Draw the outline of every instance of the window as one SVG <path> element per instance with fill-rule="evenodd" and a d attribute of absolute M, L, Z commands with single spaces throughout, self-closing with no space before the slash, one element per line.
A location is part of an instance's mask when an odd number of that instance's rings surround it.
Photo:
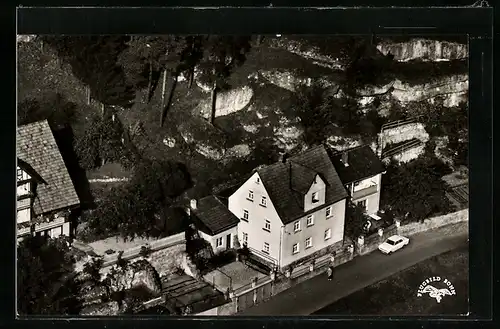
<path fill-rule="evenodd" d="M 260 205 L 264 206 L 265 208 L 267 204 L 267 198 L 264 196 L 262 196 Z"/>
<path fill-rule="evenodd" d="M 313 192 L 312 195 L 312 203 L 316 203 L 320 201 L 319 198 L 319 192 Z"/>
<path fill-rule="evenodd" d="M 242 219 L 246 221 L 248 221 L 249 217 L 249 213 L 248 210 L 244 209 L 243 212 L 243 217 Z"/>
<path fill-rule="evenodd" d="M 254 195 L 252 190 L 249 190 L 248 195 L 248 199 L 253 201 Z"/>
<path fill-rule="evenodd" d="M 271 224 L 269 220 L 265 220 L 265 224 L 264 229 L 265 230 L 270 232 L 271 228 Z"/>
<path fill-rule="evenodd" d="M 297 243 L 293 245 L 292 250 L 292 254 L 297 254 L 299 251 L 299 243 Z"/>
<path fill-rule="evenodd" d="M 294 223 L 294 232 L 300 231 L 300 221 L 298 221 Z"/>
<path fill-rule="evenodd" d="M 309 215 L 308 217 L 307 215 L 306 225 L 308 226 L 312 226 L 314 224 L 314 220 L 313 215 Z"/>
<path fill-rule="evenodd" d="M 269 244 L 270 243 L 264 242 L 263 251 L 263 252 L 268 254 L 270 249 Z"/>
<path fill-rule="evenodd" d="M 223 238 L 221 237 L 220 237 L 216 239 L 216 246 L 217 248 L 222 246 L 223 242 Z"/>
<path fill-rule="evenodd" d="M 367 204 L 367 200 L 361 200 L 363 201 L 359 201 L 357 204 L 360 206 L 366 211 Z"/>
<path fill-rule="evenodd" d="M 326 218 L 328 218 L 332 216 L 332 207 L 327 207 L 326 210 Z"/>
<path fill-rule="evenodd" d="M 312 247 L 312 237 L 310 237 L 306 239 L 305 242 L 305 248 L 308 248 Z"/>
<path fill-rule="evenodd" d="M 353 186 L 356 187 L 360 185 L 361 181 L 356 181 L 358 182 L 354 182 Z"/>
<path fill-rule="evenodd" d="M 261 178 L 257 177 L 255 182 L 258 184 L 260 184 L 260 179 Z"/>
<path fill-rule="evenodd" d="M 243 232 L 242 235 L 243 244 L 246 245 L 248 244 L 248 234 Z"/>
<path fill-rule="evenodd" d="M 325 229 L 324 236 L 324 240 L 327 240 L 331 238 L 331 230 L 330 228 L 326 230 Z"/>
<path fill-rule="evenodd" d="M 20 181 L 23 179 L 23 173 L 22 169 L 18 168 L 17 171 L 17 180 Z"/>

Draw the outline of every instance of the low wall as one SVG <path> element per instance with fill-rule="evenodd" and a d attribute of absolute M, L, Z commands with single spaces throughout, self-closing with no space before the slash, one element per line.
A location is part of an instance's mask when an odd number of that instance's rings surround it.
<path fill-rule="evenodd" d="M 359 255 L 364 255 L 369 253 L 377 249 L 380 244 L 386 239 L 391 236 L 398 233 L 397 229 L 395 225 L 392 225 L 384 229 L 382 236 L 379 235 L 378 232 L 364 238 L 364 244 L 360 246 L 357 240 L 355 244 L 356 246 L 356 253 Z"/>
<path fill-rule="evenodd" d="M 469 210 L 468 208 L 456 212 L 424 220 L 423 222 L 413 222 L 403 225 L 398 229 L 398 233 L 402 235 L 411 235 L 433 229 L 441 227 L 446 225 L 458 223 L 468 221 L 469 214 Z"/>

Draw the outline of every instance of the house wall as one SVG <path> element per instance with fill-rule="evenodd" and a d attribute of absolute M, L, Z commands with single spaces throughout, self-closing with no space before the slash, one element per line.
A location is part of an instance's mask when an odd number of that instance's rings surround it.
<path fill-rule="evenodd" d="M 283 225 L 270 198 L 257 172 L 229 197 L 228 207 L 231 212 L 240 219 L 238 226 L 238 238 L 241 244 L 243 244 L 243 233 L 248 234 L 248 241 L 247 246 L 256 254 L 261 256 L 267 260 L 278 263 L 280 254 L 280 243 L 281 229 Z M 269 243 L 269 254 L 263 254 L 264 243 Z M 260 205 L 262 195 L 265 196 L 267 201 L 266 208 Z M 248 221 L 243 220 L 243 212 L 245 208 L 249 213 Z M 266 219 L 270 221 L 271 227 L 269 231 L 264 230 Z M 247 198 L 249 190 L 253 191 L 253 201 Z M 259 177 L 260 183 L 256 182 Z"/>
<path fill-rule="evenodd" d="M 354 199 L 352 202 L 357 203 L 361 201 L 366 200 L 366 207 L 368 215 L 377 213 L 379 211 L 380 201 L 381 182 L 382 174 L 377 175 L 369 178 L 362 181 L 358 186 L 354 188 L 354 190 L 358 189 L 362 189 L 364 187 L 369 187 L 371 182 L 375 182 L 377 185 L 377 192 L 367 196 L 360 198 Z"/>
<path fill-rule="evenodd" d="M 234 244 L 236 237 L 238 233 L 238 228 L 239 227 L 235 226 L 216 235 L 212 236 L 203 232 L 199 232 L 201 237 L 205 240 L 210 243 L 215 254 L 216 253 L 226 250 L 227 236 L 229 234 L 231 234 L 231 239 L 230 244 L 231 248 L 234 248 Z M 216 240 L 221 237 L 222 237 L 222 246 L 217 248 L 216 245 Z"/>
<path fill-rule="evenodd" d="M 300 223 L 300 231 L 294 233 L 294 224 L 296 221 L 290 223 L 285 226 L 284 230 L 282 248 L 282 261 L 280 267 L 282 268 L 287 265 L 335 243 L 343 240 L 344 234 L 344 227 L 346 203 L 346 199 L 337 202 L 332 205 L 332 212 L 333 216 L 326 218 L 326 206 L 313 213 L 314 219 L 314 225 L 307 227 L 306 224 L 307 215 L 299 219 Z M 299 243 L 299 252 L 295 254 L 291 253 L 294 243 Z M 310 237 L 312 238 L 312 246 L 306 249 L 305 246 L 305 240 Z M 331 237 L 327 240 L 324 239 L 325 230 L 331 228 Z"/>
<path fill-rule="evenodd" d="M 317 207 L 321 206 L 325 204 L 325 199 L 326 185 L 322 179 L 318 176 L 316 176 L 316 183 L 313 183 L 304 198 L 304 211 L 306 212 L 316 207 Z M 319 202 L 313 203 L 312 200 L 312 196 L 314 192 L 319 192 L 318 194 L 319 198 Z"/>
<path fill-rule="evenodd" d="M 31 208 L 25 208 L 17 211 L 17 222 L 18 224 L 28 222 L 31 220 Z"/>

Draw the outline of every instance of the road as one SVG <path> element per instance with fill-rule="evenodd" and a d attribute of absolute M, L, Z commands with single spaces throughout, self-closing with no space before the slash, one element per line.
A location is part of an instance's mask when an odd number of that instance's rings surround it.
<path fill-rule="evenodd" d="M 274 296 L 269 300 L 236 314 L 238 316 L 270 316 L 275 315 L 288 316 L 309 315 L 325 307 L 342 298 L 429 258 L 455 249 L 468 243 L 468 223 L 465 222 L 413 235 L 408 246 L 391 255 L 385 255 L 377 251 L 355 258 L 351 261 L 340 266 L 335 269 L 333 281 L 327 281 L 325 275 L 319 275 L 297 285 Z"/>

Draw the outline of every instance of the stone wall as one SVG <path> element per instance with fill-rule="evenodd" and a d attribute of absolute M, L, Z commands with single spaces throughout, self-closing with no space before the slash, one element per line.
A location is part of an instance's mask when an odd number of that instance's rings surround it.
<path fill-rule="evenodd" d="M 148 258 L 148 259 L 151 264 L 156 270 L 160 276 L 160 277 L 166 275 L 173 273 L 179 268 L 182 261 L 185 253 L 186 247 L 185 243 L 175 245 L 152 253 Z"/>
<path fill-rule="evenodd" d="M 398 230 L 399 234 L 404 235 L 411 235 L 433 229 L 452 224 L 468 221 L 469 217 L 469 209 L 464 209 L 459 211 L 451 213 L 441 216 L 431 218 L 426 220 L 422 222 L 411 222 L 407 224 L 401 226 Z"/>

